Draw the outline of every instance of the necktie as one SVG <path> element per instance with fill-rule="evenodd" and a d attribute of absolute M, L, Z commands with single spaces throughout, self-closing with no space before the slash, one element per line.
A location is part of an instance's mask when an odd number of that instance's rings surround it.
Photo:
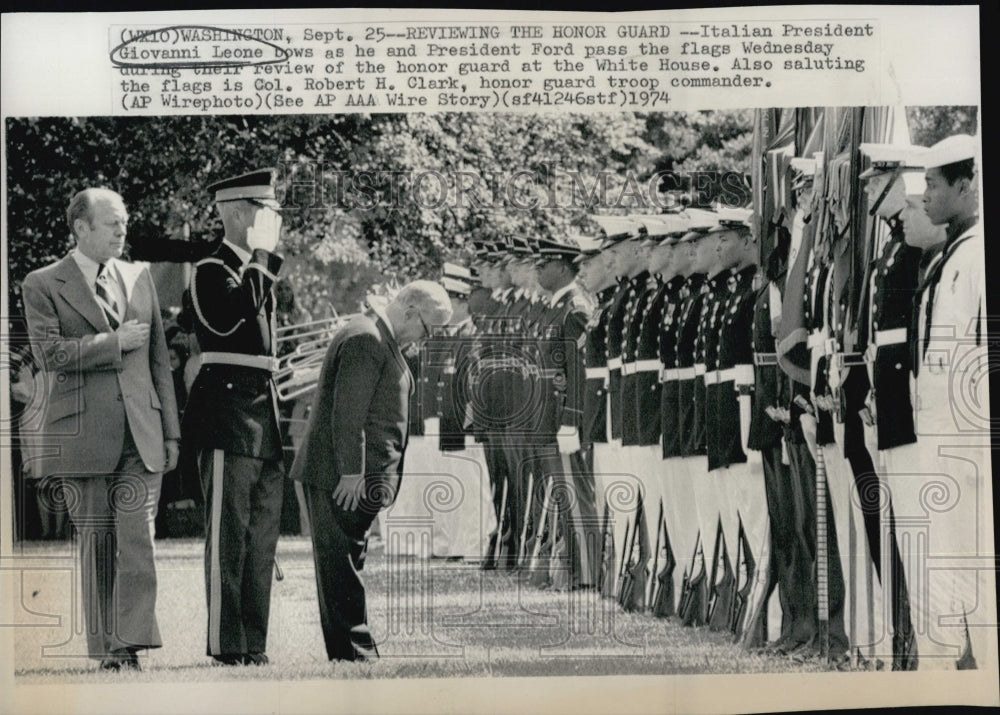
<path fill-rule="evenodd" d="M 97 279 L 95 285 L 95 291 L 97 299 L 107 318 L 109 324 L 113 330 L 117 330 L 120 324 L 120 314 L 118 304 L 114 298 L 109 283 L 109 275 L 104 264 L 99 264 Z"/>

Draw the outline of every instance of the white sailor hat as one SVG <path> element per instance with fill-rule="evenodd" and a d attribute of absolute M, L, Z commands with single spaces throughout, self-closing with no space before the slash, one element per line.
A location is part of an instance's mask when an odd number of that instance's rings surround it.
<path fill-rule="evenodd" d="M 469 268 L 452 262 L 445 262 L 442 267 L 442 273 L 444 277 L 454 278 L 460 280 L 467 281 L 471 281 L 471 272 Z"/>
<path fill-rule="evenodd" d="M 470 284 L 462 280 L 445 275 L 440 279 L 440 283 L 445 289 L 448 294 L 453 297 L 467 297 L 471 292 L 471 288 Z"/>
<path fill-rule="evenodd" d="M 863 143 L 858 147 L 862 153 L 870 159 L 872 165 L 858 176 L 861 181 L 897 171 L 916 170 L 924 168 L 919 157 L 921 153 L 926 151 L 926 147 L 911 145 L 893 144 Z"/>
<path fill-rule="evenodd" d="M 978 151 L 978 142 L 976 137 L 966 134 L 957 134 L 942 140 L 922 153 L 920 157 L 923 166 L 927 169 L 936 168 L 976 158 Z"/>
<path fill-rule="evenodd" d="M 718 216 L 716 212 L 698 209 L 687 209 L 686 212 L 690 218 L 690 223 L 688 227 L 688 231 L 678 240 L 678 243 L 693 241 L 706 235 L 718 226 Z"/>

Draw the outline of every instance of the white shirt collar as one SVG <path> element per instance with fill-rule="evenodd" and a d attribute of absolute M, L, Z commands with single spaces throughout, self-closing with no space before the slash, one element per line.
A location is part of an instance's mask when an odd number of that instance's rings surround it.
<path fill-rule="evenodd" d="M 96 281 L 100 264 L 84 254 L 77 246 L 71 254 L 83 274 L 87 284 L 92 288 Z M 109 258 L 104 265 L 110 269 L 114 264 L 115 258 Z"/>
<path fill-rule="evenodd" d="M 250 252 L 236 245 L 227 239 L 223 239 L 223 244 L 229 247 L 237 256 L 240 260 L 242 266 L 246 266 L 250 262 L 252 255 Z"/>
<path fill-rule="evenodd" d="M 577 285 L 576 281 L 574 280 L 556 291 L 552 295 L 550 301 L 551 306 L 555 307 L 560 299 L 564 295 Z"/>

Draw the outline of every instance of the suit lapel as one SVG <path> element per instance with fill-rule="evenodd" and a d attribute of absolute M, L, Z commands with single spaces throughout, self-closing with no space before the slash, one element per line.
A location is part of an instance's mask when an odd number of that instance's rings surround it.
<path fill-rule="evenodd" d="M 401 368 L 408 382 L 408 392 L 412 397 L 415 387 L 413 376 L 407 363 L 400 350 L 397 342 L 387 326 L 385 324 L 384 320 L 380 315 L 376 315 L 376 324 L 382 335 L 393 358 Z"/>
<path fill-rule="evenodd" d="M 66 302 L 92 325 L 99 332 L 106 332 L 110 330 L 110 326 L 104 314 L 86 281 L 79 267 L 69 253 L 60 263 L 54 278 L 63 282 L 59 292 Z"/>

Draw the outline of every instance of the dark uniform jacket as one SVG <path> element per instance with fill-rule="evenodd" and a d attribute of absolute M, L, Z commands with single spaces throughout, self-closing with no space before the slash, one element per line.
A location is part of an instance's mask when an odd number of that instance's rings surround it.
<path fill-rule="evenodd" d="M 677 369 L 693 372 L 696 358 L 696 345 L 702 307 L 705 297 L 703 290 L 705 283 L 704 273 L 690 276 L 682 289 L 682 298 L 676 323 L 677 337 Z M 696 379 L 691 375 L 678 380 L 679 427 L 680 441 L 680 456 L 686 457 L 704 453 L 703 430 L 696 427 L 695 394 Z"/>
<path fill-rule="evenodd" d="M 202 352 L 236 353 L 251 356 L 274 356 L 273 332 L 274 302 L 271 288 L 283 259 L 279 256 L 260 249 L 253 251 L 251 261 L 244 268 L 236 253 L 223 242 L 214 254 L 196 264 L 192 278 L 189 298 L 193 312 L 195 332 Z M 192 386 L 184 415 L 182 444 L 188 449 L 221 449 L 228 453 L 263 459 L 281 459 L 282 448 L 278 424 L 276 397 L 270 371 L 266 369 L 223 364 L 203 364 Z"/>
<path fill-rule="evenodd" d="M 717 366 L 718 370 L 752 369 L 753 360 L 752 335 L 756 294 L 753 290 L 753 279 L 757 266 L 749 266 L 733 274 L 729 280 L 729 294 L 724 304 L 718 327 L 718 361 Z M 747 461 L 742 448 L 739 398 L 740 394 L 735 377 L 731 380 L 720 381 L 715 392 L 715 401 L 713 405 L 717 430 L 714 452 L 709 453 L 709 469 Z"/>
<path fill-rule="evenodd" d="M 572 427 L 582 434 L 583 422 L 583 404 L 585 376 L 584 352 L 586 337 L 586 327 L 590 318 L 590 306 L 578 286 L 572 285 L 549 310 L 544 328 L 545 337 L 539 340 L 542 380 L 543 407 L 540 433 L 548 435 L 555 434 L 561 426 Z"/>
<path fill-rule="evenodd" d="M 626 323 L 626 316 L 629 310 L 629 298 L 634 292 L 634 279 L 625 279 L 620 281 L 613 296 L 611 306 L 607 314 L 606 331 L 606 353 L 609 371 L 608 389 L 610 409 L 610 438 L 620 440 L 622 435 L 621 422 L 621 355 L 623 334 Z"/>
<path fill-rule="evenodd" d="M 704 365 L 706 374 L 696 376 L 694 397 L 695 411 L 695 428 L 698 440 L 709 460 L 710 469 L 721 466 L 719 456 L 719 416 L 716 409 L 717 393 L 722 387 L 716 382 L 709 383 L 717 372 L 719 351 L 719 329 L 724 308 L 729 295 L 728 281 L 732 274 L 728 269 L 706 281 L 707 291 L 703 300 L 696 346 L 695 365 Z"/>
<path fill-rule="evenodd" d="M 637 369 L 642 339 L 642 326 L 648 313 L 649 307 L 658 290 L 659 284 L 655 278 L 645 272 L 646 280 L 641 284 L 635 285 L 629 299 L 629 306 L 623 332 L 621 357 L 623 366 L 621 385 L 622 441 L 624 446 L 640 445 L 644 443 L 640 438 L 640 415 L 637 411 L 638 390 L 640 379 Z M 659 431 L 658 421 L 658 409 L 652 415 L 656 435 Z M 655 346 L 645 351 L 651 359 L 655 359 Z M 646 444 L 652 443 L 647 437 Z M 655 375 L 655 371 L 648 374 Z"/>
<path fill-rule="evenodd" d="M 597 294 L 599 304 L 585 327 L 586 338 L 585 351 L 585 366 L 588 373 L 583 400 L 583 422 L 580 437 L 582 447 L 594 443 L 604 443 L 608 442 L 607 425 L 607 386 L 605 375 L 600 374 L 601 370 L 607 370 L 607 352 L 606 341 L 607 319 L 615 289 L 611 287 Z"/>
<path fill-rule="evenodd" d="M 354 317 L 336 333 L 327 351 L 320 373 L 306 437 L 297 455 L 291 471 L 291 478 L 330 491 L 335 489 L 342 475 L 365 474 L 366 490 L 362 503 L 385 507 L 397 492 L 403 466 L 403 456 L 408 437 L 408 403 L 414 389 L 412 376 L 394 337 L 383 319 L 373 314 L 362 314 Z"/>
<path fill-rule="evenodd" d="M 682 289 L 687 281 L 683 276 L 676 276 L 664 285 L 658 333 L 657 350 L 662 369 L 666 374 L 660 390 L 660 427 L 662 439 L 662 455 L 664 459 L 681 456 L 680 444 L 681 440 L 679 381 L 671 374 L 678 366 L 677 355 L 678 325 L 684 301 Z"/>
<path fill-rule="evenodd" d="M 780 310 L 780 293 L 778 306 L 772 306 L 771 295 L 771 283 L 767 283 L 756 292 L 753 320 L 753 349 L 755 357 L 755 379 L 748 447 L 759 451 L 779 447 L 783 433 L 780 423 L 769 416 L 766 411 L 768 407 L 787 406 L 787 400 L 783 399 L 782 392 L 787 380 L 777 366 L 775 340 L 771 321 L 772 311 L 775 307 Z"/>
<path fill-rule="evenodd" d="M 881 254 L 872 264 L 866 294 L 866 305 L 862 310 L 861 349 L 870 348 L 873 353 L 872 370 L 876 389 L 873 390 L 879 449 L 887 449 L 916 442 L 909 380 L 912 361 L 909 336 L 914 314 L 913 302 L 916 291 L 922 250 L 905 245 L 902 223 L 897 218 L 889 219 L 890 237 Z M 887 330 L 902 334 L 902 342 L 878 345 L 877 338 L 898 337 Z"/>
<path fill-rule="evenodd" d="M 467 320 L 457 325 L 448 327 L 445 335 L 428 342 L 441 352 L 432 361 L 442 367 L 435 371 L 438 380 L 435 392 L 435 409 L 440 421 L 439 450 L 444 451 L 459 451 L 465 449 L 466 419 L 470 398 L 467 379 L 470 371 L 471 352 L 468 348 L 476 330 L 472 320 Z"/>

